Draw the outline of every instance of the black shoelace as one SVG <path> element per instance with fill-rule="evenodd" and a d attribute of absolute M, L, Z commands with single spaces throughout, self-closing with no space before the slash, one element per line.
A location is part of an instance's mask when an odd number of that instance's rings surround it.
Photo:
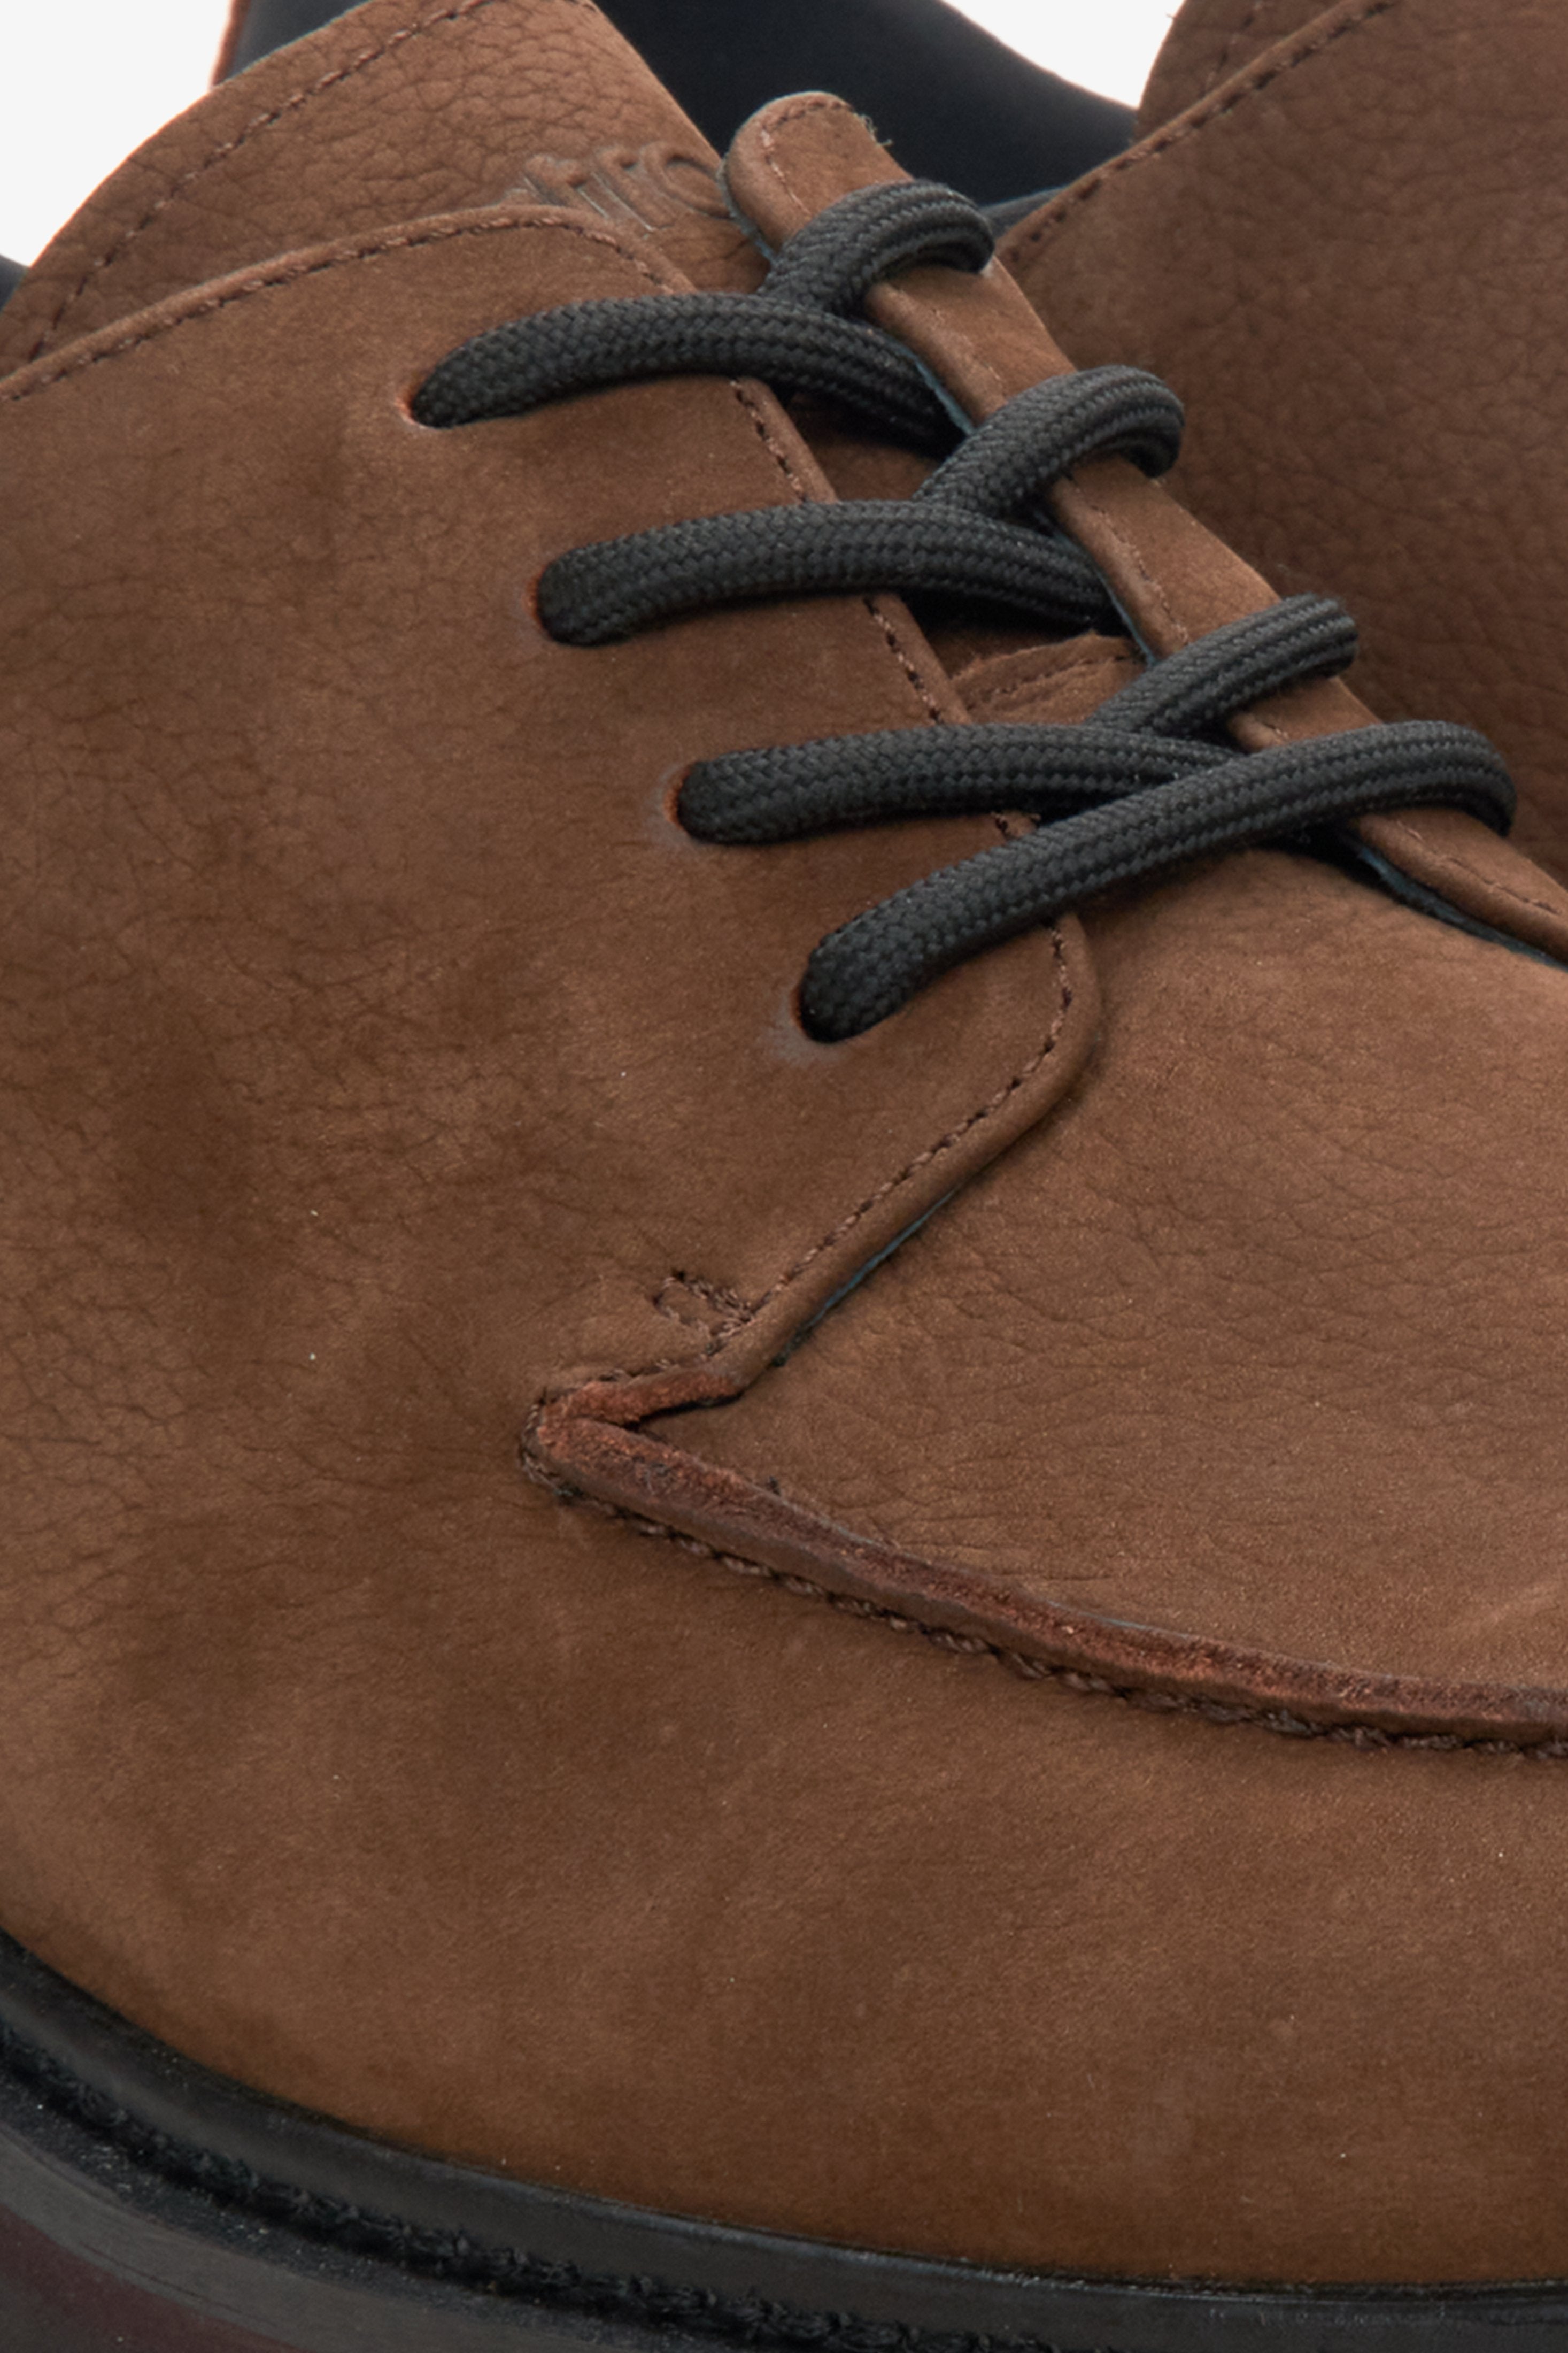
<path fill-rule="evenodd" d="M 963 197 L 931 184 L 901 183 L 847 195 L 786 243 L 757 294 L 668 294 L 572 304 L 485 332 L 448 355 L 418 389 L 412 414 L 435 428 L 516 415 L 571 393 L 655 376 L 700 373 L 752 377 L 838 402 L 880 433 L 946 456 L 910 500 L 818 502 L 699 518 L 575 550 L 550 565 L 538 584 L 537 610 L 551 634 L 574 646 L 600 645 L 704 606 L 763 596 L 896 591 L 985 605 L 1061 631 L 1127 628 L 1090 558 L 1031 503 L 1085 458 L 1120 453 L 1157 475 L 1177 456 L 1184 412 L 1160 379 L 1127 367 L 1100 367 L 1037 384 L 972 430 L 906 348 L 855 313 L 877 280 L 914 261 L 984 269 L 993 249 L 985 217 Z M 1508 772 L 1485 738 L 1453 724 L 1380 725 L 1248 754 L 1223 735 L 1225 723 L 1254 702 L 1349 666 L 1357 644 L 1351 617 L 1330 599 L 1299 596 L 1222 628 L 1148 669 L 1083 723 L 942 724 L 736 753 L 693 766 L 678 798 L 687 830 L 710 842 L 770 843 L 853 823 L 1003 810 L 1032 814 L 1037 828 L 909 885 L 831 934 L 812 952 L 799 993 L 803 1024 L 815 1038 L 839 1040 L 868 1029 L 957 962 L 1052 918 L 1108 886 L 1158 873 L 1196 855 L 1309 835 L 1360 813 L 1420 806 L 1456 806 L 1506 832 L 1514 808 Z"/>

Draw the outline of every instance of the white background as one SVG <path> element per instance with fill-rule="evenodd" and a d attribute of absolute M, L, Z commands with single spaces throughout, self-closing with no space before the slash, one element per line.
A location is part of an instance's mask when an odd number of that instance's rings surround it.
<path fill-rule="evenodd" d="M 8 98 L 6 129 L 0 148 L 0 255 L 28 261 L 83 198 L 133 147 L 200 95 L 207 83 L 228 12 L 226 0 L 0 0 L 0 69 Z M 1026 56 L 1088 87 L 1134 103 L 1169 22 L 1176 0 L 957 0 L 965 12 Z"/>

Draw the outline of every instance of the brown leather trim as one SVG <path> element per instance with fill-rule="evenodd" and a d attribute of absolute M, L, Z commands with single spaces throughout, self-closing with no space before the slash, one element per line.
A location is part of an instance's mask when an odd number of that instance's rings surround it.
<path fill-rule="evenodd" d="M 923 1557 L 850 1528 L 754 1481 L 647 1435 L 617 1418 L 626 1398 L 619 1384 L 597 1383 L 541 1405 L 524 1438 L 525 1467 L 569 1501 L 586 1496 L 655 1532 L 682 1538 L 742 1572 L 766 1574 L 822 1599 L 851 1602 L 863 1613 L 992 1653 L 1018 1672 L 1049 1676 L 1078 1689 L 1172 1712 L 1196 1713 L 1225 1724 L 1249 1722 L 1293 1737 L 1337 1733 L 1370 1745 L 1528 1753 L 1540 1758 L 1568 1759 L 1568 1689 L 1457 1683 L 1363 1672 L 1254 1651 L 1008 1593 L 965 1568 Z"/>

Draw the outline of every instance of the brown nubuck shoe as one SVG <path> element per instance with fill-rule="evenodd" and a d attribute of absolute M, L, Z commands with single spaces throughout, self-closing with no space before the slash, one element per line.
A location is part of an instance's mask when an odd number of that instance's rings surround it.
<path fill-rule="evenodd" d="M 1501 841 L 1510 792 L 1495 753 L 1445 722 L 1376 726 L 1338 678 L 1354 637 L 1336 606 L 1271 592 L 1152 480 L 1177 447 L 1172 395 L 1130 367 L 1071 373 L 962 198 L 905 178 L 839 101 L 781 100 L 716 161 L 606 22 L 579 0 L 374 0 L 216 90 L 106 184 L 0 314 L 4 776 L 5 1573 L 0 1584 L 0 2337 L 9 2353 L 448 2353 L 510 2345 L 973 2353 L 998 2343 L 1128 2353 L 1547 2353 L 1568 2331 L 1568 900 Z"/>
<path fill-rule="evenodd" d="M 1387 718 L 1439 711 L 1487 731 L 1507 758 L 1521 793 L 1517 839 L 1560 878 L 1568 878 L 1568 691 L 1560 651 L 1568 622 L 1568 311 L 1562 290 L 1568 197 L 1568 12 L 1552 0 L 1347 0 L 1324 11 L 1309 0 L 1187 0 L 1156 66 L 1142 105 L 1143 142 L 1063 192 L 1009 237 L 1005 256 L 1078 363 L 1123 359 L 1161 371 L 1188 404 L 1191 427 L 1174 484 L 1180 495 L 1284 589 L 1311 586 L 1346 598 L 1363 631 L 1359 690 Z"/>

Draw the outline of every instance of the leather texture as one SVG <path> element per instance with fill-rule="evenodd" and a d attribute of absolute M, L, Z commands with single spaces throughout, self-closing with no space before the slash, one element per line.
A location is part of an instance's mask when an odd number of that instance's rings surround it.
<path fill-rule="evenodd" d="M 1568 973 L 1513 949 L 1568 938 L 1544 881 L 1501 944 L 1432 922 L 1325 863 L 1270 849 L 1223 861 L 978 959 L 846 1048 L 805 1040 L 792 993 L 822 932 L 996 829 L 933 822 L 748 852 L 698 846 L 666 814 L 684 766 L 716 750 L 994 709 L 1087 712 L 1129 671 L 1117 641 L 1036 649 L 971 628 L 949 668 L 892 601 L 806 601 L 702 615 L 592 652 L 544 638 L 529 588 L 563 548 L 669 518 L 827 493 L 813 450 L 761 388 L 702 381 L 630 386 L 445 436 L 415 426 L 407 396 L 452 344 L 524 309 L 755 271 L 710 202 L 605 214 L 594 192 L 701 153 L 600 18 L 566 0 L 377 1 L 215 93 L 110 182 L 22 293 L 31 358 L 0 380 L 5 871 L 3 1446 L 10 1533 L 0 1599 L 0 1926 L 58 1969 L 200 2062 L 392 2140 L 679 2213 L 990 2263 L 1271 2281 L 1524 2278 L 1564 2273 L 1563 1770 L 1542 1741 L 1384 1732 L 1325 1705 L 1279 1736 L 1149 1672 L 1128 1692 L 690 1534 L 690 1501 L 736 1465 L 803 1545 L 821 1517 L 1003 1596 L 1042 1592 L 1355 1673 L 1554 1676 L 1568 1230 Z M 1103 461 L 1052 494 L 1157 649 L 1268 599 L 1259 577 L 1131 467 Z M 1013 285 L 930 268 L 872 301 L 974 416 L 1066 362 Z M 736 199 L 774 235 L 891 167 L 847 108 L 813 97 L 769 111 L 731 158 Z M 542 1433 L 666 1443 L 674 1469 L 632 1504 L 567 1481 Z M 1409 869 L 1443 860 L 1503 913 L 1521 868 L 1473 827 L 1414 820 Z M 1349 689 L 1317 685 L 1239 721 L 1249 744 L 1360 723 Z M 584 164 L 560 206 L 505 197 L 529 156 Z"/>
<path fill-rule="evenodd" d="M 1138 110 L 1139 132 L 1148 136 L 1249 66 L 1275 44 L 1324 13 L 1310 0 L 1186 0 L 1156 57 Z"/>
<path fill-rule="evenodd" d="M 673 143 L 682 159 L 710 167 L 716 158 L 666 92 L 588 0 L 557 0 L 521 12 L 510 0 L 431 0 L 389 12 L 371 1 L 217 88 L 129 158 L 50 243 L 0 317 L 0 365 L 14 366 L 195 283 L 327 237 L 374 234 L 391 224 L 536 192 L 529 181 L 555 157 L 588 166 L 599 152 Z M 664 248 L 679 264 L 731 275 L 744 243 L 737 231 L 719 240 L 710 223 L 683 212 L 667 227 Z"/>
<path fill-rule="evenodd" d="M 864 109 L 909 172 L 955 185 L 984 204 L 1013 198 L 1021 192 L 1061 185 L 1129 143 L 1135 132 L 1132 111 L 1037 67 L 942 0 L 748 0 L 742 37 L 732 0 L 615 0 L 605 12 L 710 141 L 724 147 L 742 121 L 780 90 L 828 86 Z M 240 69 L 342 13 L 342 0 L 237 0 L 216 79 Z"/>
<path fill-rule="evenodd" d="M 1108 1029 L 1090 1091 L 1052 1128 L 1041 1188 L 1070 1212 L 1047 1240 L 1012 1206 L 1030 1149 L 967 1196 L 785 1373 L 686 1434 L 698 1451 L 924 1559 L 970 1572 L 931 1581 L 932 1597 L 962 1600 L 1003 1641 L 1035 1634 L 1048 1657 L 1121 1679 L 1136 1654 L 1119 1640 L 1132 1626 L 1250 1657 L 1189 1656 L 1185 1672 L 1206 1695 L 1457 1734 L 1568 1721 L 1557 1664 L 1568 1628 L 1544 1571 L 1568 1524 L 1560 1387 L 1544 1362 L 1518 1396 L 1501 1358 L 1484 1373 L 1473 1353 L 1477 1300 L 1494 1297 L 1525 1231 L 1542 1248 L 1533 1272 L 1568 1265 L 1568 1198 L 1527 1148 L 1511 1198 L 1485 1140 L 1527 1124 L 1509 1106 L 1523 1073 L 1556 1091 L 1568 976 L 1374 901 L 1355 884 L 1265 851 L 1089 921 L 1102 969 L 1136 976 L 1123 1018 Z M 1106 463 L 1056 493 L 1059 510 L 1101 554 L 1142 634 L 1168 647 L 1258 599 L 1260 584 L 1131 468 Z M 871 302 L 979 410 L 1063 362 L 1005 282 L 931 270 L 879 290 Z M 823 180 L 888 168 L 846 108 L 799 99 L 749 125 L 726 166 L 731 193 L 776 240 L 819 199 Z M 960 1333 L 976 1320 L 1020 1368 L 1016 1398 L 985 1384 L 984 1448 L 951 1395 Z M 1121 1190 L 1108 1213 L 1099 1193 L 1110 1166 L 1161 1201 L 1159 1271 L 1130 1282 Z M 1322 685 L 1242 724 L 1310 733 L 1355 712 L 1344 688 Z M 1471 976 L 1463 1030 L 1433 1034 L 1428 1008 L 1443 968 Z M 1464 1194 L 1457 1231 L 1479 1255 L 1435 1287 L 1424 1280 Z M 1405 1146 L 1339 1185 L 1328 1171 L 1361 1162 L 1368 1134 L 1414 1123 Z M 931 1329 L 907 1300 L 875 1338 L 878 1312 L 908 1284 L 942 1310 Z M 833 1380 L 832 1440 L 797 1402 Z M 1465 1505 L 1497 1476 L 1514 1499 L 1506 1515 Z M 919 1569 L 906 1560 L 884 1599 L 907 1607 Z M 725 1539 L 710 1489 L 691 1532 Z M 1029 1448 L 1026 1433 L 1042 1413 L 1066 1444 Z M 1411 1482 L 1388 1525 L 1390 1460 Z M 1351 1382 L 1341 1390 L 1321 1355 L 1329 1333 Z M 1082 1134 L 1082 1193 L 1062 1152 Z M 1490 1715 L 1456 1686 L 1492 1684 Z M 993 1189 L 1006 1206 L 968 1239 Z M 1131 1322 L 1107 1360 L 1119 1301 Z M 976 1253 L 992 1304 L 973 1305 Z M 1205 1082 L 1203 1041 L 1212 1037 L 1219 1061 Z M 911 1317 L 921 1347 L 891 1337 Z M 1173 1077 L 1171 1037 L 1190 1041 Z M 1369 1000 L 1363 955 L 1382 978 Z M 1134 1003 L 1152 1015 L 1141 1044 Z"/>
<path fill-rule="evenodd" d="M 1554 453 L 1568 421 L 1552 288 L 1561 280 L 1567 198 L 1558 132 L 1568 100 L 1568 29 L 1552 0 L 1355 0 L 1318 14 L 1296 0 L 1254 9 L 1232 1 L 1184 8 L 1155 68 L 1141 119 L 1147 138 L 1010 234 L 1005 257 L 1079 364 L 1132 360 L 1164 375 L 1189 405 L 1190 430 L 1173 489 L 1286 591 L 1310 586 L 1343 596 L 1362 626 L 1358 687 L 1379 714 L 1459 718 L 1489 733 L 1509 760 L 1521 796 L 1516 842 L 1561 878 L 1568 874 L 1558 592 L 1568 501 Z"/>

